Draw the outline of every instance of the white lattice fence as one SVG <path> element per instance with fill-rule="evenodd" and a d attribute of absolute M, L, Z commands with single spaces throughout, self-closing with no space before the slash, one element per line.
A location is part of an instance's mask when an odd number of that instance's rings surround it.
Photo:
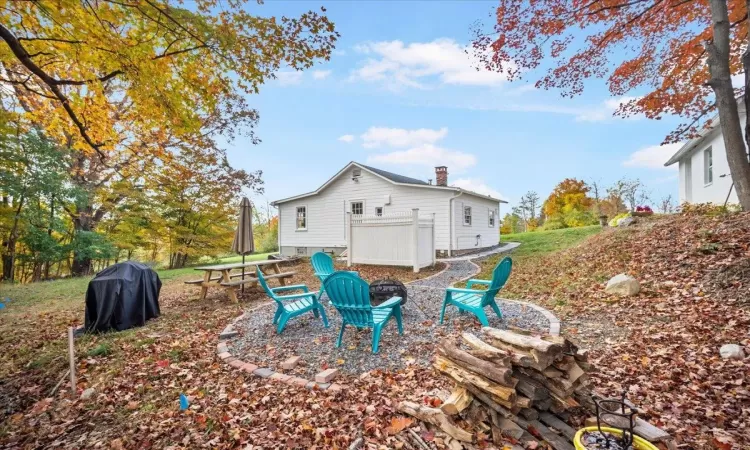
<path fill-rule="evenodd" d="M 381 215 L 353 215 L 349 213 L 347 217 L 348 235 L 348 264 L 365 264 L 380 265 L 413 266 L 416 273 L 421 268 L 435 264 L 435 242 L 434 215 L 420 217 L 418 208 L 410 212 L 402 213 L 393 213 Z"/>

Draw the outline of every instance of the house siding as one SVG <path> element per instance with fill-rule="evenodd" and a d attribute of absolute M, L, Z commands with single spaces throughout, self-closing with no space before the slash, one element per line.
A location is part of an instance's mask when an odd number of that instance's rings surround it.
<path fill-rule="evenodd" d="M 712 131 L 704 142 L 679 161 L 679 193 L 680 203 L 710 203 L 721 205 L 725 202 L 732 186 L 732 182 L 722 134 L 718 128 Z M 704 151 L 710 147 L 712 149 L 713 171 L 713 181 L 709 184 L 704 184 Z M 738 198 L 735 189 L 732 188 L 729 197 L 729 203 L 738 203 Z"/>
<path fill-rule="evenodd" d="M 500 204 L 496 201 L 470 195 L 464 194 L 453 200 L 453 208 L 454 212 L 453 217 L 455 228 L 453 249 L 459 251 L 476 249 L 494 246 L 499 244 L 500 240 L 499 228 Z M 463 209 L 465 205 L 472 208 L 472 225 L 464 225 Z M 493 227 L 489 226 L 489 210 L 495 210 L 495 223 Z"/>
<path fill-rule="evenodd" d="M 318 194 L 278 204 L 280 219 L 280 250 L 283 255 L 295 255 L 298 248 L 304 249 L 304 254 L 310 255 L 316 251 L 332 251 L 337 253 L 346 248 L 346 215 L 351 201 L 363 201 L 365 214 L 375 214 L 375 207 L 383 207 L 383 213 L 407 212 L 418 207 L 420 215 L 435 214 L 436 250 L 447 250 L 449 242 L 449 200 L 455 193 L 454 191 L 398 185 L 392 183 L 366 170 L 362 170 L 358 183 L 352 180 L 352 168 L 350 168 Z M 307 231 L 296 231 L 296 210 L 298 206 L 307 206 Z M 390 204 L 386 205 L 386 196 L 390 196 Z"/>

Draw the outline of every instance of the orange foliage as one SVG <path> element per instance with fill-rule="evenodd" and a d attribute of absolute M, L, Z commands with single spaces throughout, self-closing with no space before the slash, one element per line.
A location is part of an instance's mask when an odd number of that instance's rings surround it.
<path fill-rule="evenodd" d="M 593 199 L 587 196 L 590 189 L 584 181 L 571 178 L 567 178 L 558 184 L 550 195 L 545 201 L 542 207 L 544 213 L 546 217 L 551 217 L 558 216 L 572 210 L 583 211 L 590 209 L 593 204 Z"/>
<path fill-rule="evenodd" d="M 687 120 L 666 138 L 665 142 L 676 142 L 696 135 L 698 122 L 715 109 L 710 89 L 705 83 L 709 78 L 704 42 L 712 37 L 710 8 L 707 0 L 534 0 L 527 2 L 515 0 L 499 0 L 492 30 L 476 29 L 475 50 L 487 69 L 504 72 L 513 80 L 533 72 L 545 63 L 552 63 L 546 74 L 535 83 L 537 88 L 561 90 L 563 96 L 571 97 L 583 92 L 585 79 L 606 78 L 611 95 L 620 97 L 637 90 L 637 96 L 628 97 L 615 114 L 624 117 L 639 114 L 658 119 L 667 114 L 676 114 Z M 730 67 L 733 74 L 742 73 L 741 58 L 748 30 L 746 2 L 738 0 L 728 0 L 730 26 Z"/>

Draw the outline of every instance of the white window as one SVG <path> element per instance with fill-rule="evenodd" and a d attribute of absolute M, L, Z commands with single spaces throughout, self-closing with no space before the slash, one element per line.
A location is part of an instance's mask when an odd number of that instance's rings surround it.
<path fill-rule="evenodd" d="M 378 216 L 382 216 L 383 214 L 383 207 L 376 207 L 375 210 L 375 215 Z"/>
<path fill-rule="evenodd" d="M 495 226 L 495 211 L 493 210 L 489 210 L 488 213 L 488 226 L 492 228 L 496 227 Z"/>
<path fill-rule="evenodd" d="M 296 209 L 296 230 L 307 230 L 307 225 L 306 206 L 298 206 Z"/>
<path fill-rule="evenodd" d="M 364 212 L 364 203 L 362 202 L 352 202 L 351 205 L 351 213 L 354 215 L 362 215 Z"/>
<path fill-rule="evenodd" d="M 713 181 L 713 169 L 712 152 L 712 148 L 710 147 L 704 151 L 703 155 L 704 157 L 704 184 L 707 185 L 711 184 Z"/>
<path fill-rule="evenodd" d="M 469 206 L 464 206 L 463 209 L 463 224 L 467 226 L 471 226 L 472 224 L 472 208 Z"/>

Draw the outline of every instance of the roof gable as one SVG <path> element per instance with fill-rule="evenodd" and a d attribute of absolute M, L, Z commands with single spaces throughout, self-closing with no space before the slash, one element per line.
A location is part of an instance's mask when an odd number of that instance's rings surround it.
<path fill-rule="evenodd" d="M 497 201 L 500 203 L 507 203 L 506 201 L 494 198 L 490 196 L 481 194 L 456 187 L 450 186 L 440 186 L 431 184 L 414 178 L 408 177 L 383 170 L 357 163 L 352 161 L 340 170 L 316 190 L 311 192 L 278 200 L 272 202 L 271 205 L 275 206 L 279 204 L 319 194 L 340 177 L 349 169 L 353 167 L 358 167 L 369 172 L 382 179 L 396 185 L 410 186 L 424 188 L 430 188 L 463 193 Z"/>

